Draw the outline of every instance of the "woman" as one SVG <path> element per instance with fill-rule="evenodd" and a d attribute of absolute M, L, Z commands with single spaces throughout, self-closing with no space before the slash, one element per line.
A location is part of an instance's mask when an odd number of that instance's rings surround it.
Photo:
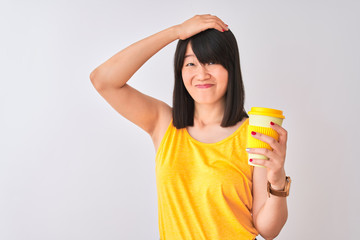
<path fill-rule="evenodd" d="M 271 145 L 273 150 L 261 149 L 250 149 L 248 153 L 256 153 L 268 156 L 270 160 L 253 159 L 254 164 L 266 166 L 266 168 L 253 167 L 248 164 L 245 149 L 248 116 L 244 109 L 244 90 L 241 75 L 238 49 L 235 38 L 224 22 L 216 16 L 208 14 L 195 16 L 181 24 L 173 26 L 135 43 L 121 51 L 95 69 L 90 76 L 92 83 L 101 96 L 116 110 L 123 116 L 145 130 L 152 138 L 156 152 L 156 179 L 158 192 L 160 240 L 215 239 L 254 239 L 259 233 L 266 239 L 273 239 L 279 234 L 287 219 L 287 206 L 286 197 L 268 196 L 267 183 L 275 190 L 284 190 L 286 176 L 284 168 L 287 136 L 287 131 L 277 124 L 268 125 L 279 133 L 279 140 L 257 133 L 252 136 Z M 175 79 L 173 109 L 163 102 L 143 94 L 127 84 L 132 75 L 150 58 L 161 49 L 176 39 L 179 39 L 175 55 Z"/>

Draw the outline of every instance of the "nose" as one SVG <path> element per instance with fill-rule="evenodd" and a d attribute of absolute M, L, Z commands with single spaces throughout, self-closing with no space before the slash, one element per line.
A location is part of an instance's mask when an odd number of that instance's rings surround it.
<path fill-rule="evenodd" d="M 198 80 L 206 80 L 210 78 L 210 73 L 209 73 L 207 68 L 202 64 L 200 64 L 197 69 L 197 74 Z"/>

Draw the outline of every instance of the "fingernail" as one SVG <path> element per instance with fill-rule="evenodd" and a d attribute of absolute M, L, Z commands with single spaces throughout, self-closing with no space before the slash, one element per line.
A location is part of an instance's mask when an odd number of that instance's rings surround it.
<path fill-rule="evenodd" d="M 249 152 L 250 150 L 250 148 L 246 148 L 246 151 Z"/>
<path fill-rule="evenodd" d="M 273 125 L 275 124 L 271 121 L 270 124 Z"/>
<path fill-rule="evenodd" d="M 222 33 L 223 32 L 226 30 L 222 29 Z"/>
<path fill-rule="evenodd" d="M 254 160 L 252 159 L 248 160 L 251 162 Z"/>
<path fill-rule="evenodd" d="M 251 133 L 252 135 L 256 135 L 256 132 L 252 131 Z"/>

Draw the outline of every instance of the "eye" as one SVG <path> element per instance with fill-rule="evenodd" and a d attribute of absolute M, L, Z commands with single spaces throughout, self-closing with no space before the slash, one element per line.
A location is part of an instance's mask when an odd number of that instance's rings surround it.
<path fill-rule="evenodd" d="M 208 64 L 208 65 L 212 65 L 216 64 L 214 61 L 210 61 Z"/>
<path fill-rule="evenodd" d="M 194 66 L 194 63 L 189 63 L 184 66 Z"/>

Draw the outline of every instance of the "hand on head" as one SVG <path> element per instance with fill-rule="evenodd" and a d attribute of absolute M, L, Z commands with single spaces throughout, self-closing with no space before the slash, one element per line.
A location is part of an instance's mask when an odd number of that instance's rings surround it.
<path fill-rule="evenodd" d="M 216 29 L 221 32 L 227 31 L 229 26 L 225 24 L 221 19 L 216 16 L 208 14 L 204 14 L 206 15 L 196 15 L 193 17 L 187 20 L 181 24 L 177 25 L 178 30 L 178 38 L 182 40 L 186 39 L 201 32 L 211 28 Z"/>

